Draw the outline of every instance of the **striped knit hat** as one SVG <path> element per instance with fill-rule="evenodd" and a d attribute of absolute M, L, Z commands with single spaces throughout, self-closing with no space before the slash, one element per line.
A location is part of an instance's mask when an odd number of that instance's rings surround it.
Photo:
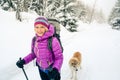
<path fill-rule="evenodd" d="M 38 25 L 36 24 L 41 24 L 47 27 L 48 29 L 49 25 L 47 18 L 43 17 L 39 17 L 36 19 L 35 20 L 34 26 Z"/>

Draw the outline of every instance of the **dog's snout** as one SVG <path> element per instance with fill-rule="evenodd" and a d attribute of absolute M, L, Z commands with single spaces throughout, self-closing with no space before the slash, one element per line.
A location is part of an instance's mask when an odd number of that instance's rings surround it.
<path fill-rule="evenodd" d="M 75 70 L 78 71 L 78 69 Z"/>

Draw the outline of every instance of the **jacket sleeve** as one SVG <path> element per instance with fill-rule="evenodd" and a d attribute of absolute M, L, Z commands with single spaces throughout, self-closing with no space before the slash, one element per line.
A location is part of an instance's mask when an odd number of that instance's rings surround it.
<path fill-rule="evenodd" d="M 56 40 L 58 39 L 54 37 L 52 41 L 52 47 L 54 55 L 54 60 L 55 58 L 54 62 L 53 67 L 54 68 L 58 69 L 59 72 L 61 68 L 63 63 L 63 56 L 62 49 L 58 40 Z"/>
<path fill-rule="evenodd" d="M 34 42 L 32 38 L 31 50 L 31 54 L 30 52 L 26 57 L 22 58 L 25 60 L 25 64 L 29 63 L 31 61 L 36 58 L 36 56 L 33 52 L 32 50 L 34 47 Z"/>

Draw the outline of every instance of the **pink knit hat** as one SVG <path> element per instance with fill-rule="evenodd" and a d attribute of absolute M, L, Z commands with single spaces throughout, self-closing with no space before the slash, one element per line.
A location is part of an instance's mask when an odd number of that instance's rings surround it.
<path fill-rule="evenodd" d="M 49 25 L 47 18 L 43 17 L 39 17 L 36 19 L 35 20 L 34 26 L 38 25 L 36 24 L 41 24 L 47 27 L 48 29 Z"/>

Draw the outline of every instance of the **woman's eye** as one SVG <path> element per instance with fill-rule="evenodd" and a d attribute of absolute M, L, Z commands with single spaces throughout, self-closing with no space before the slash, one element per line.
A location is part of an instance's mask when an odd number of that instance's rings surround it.
<path fill-rule="evenodd" d="M 41 28 L 44 28 L 44 26 L 41 26 Z"/>
<path fill-rule="evenodd" d="M 35 28 L 40 28 L 36 26 Z"/>

